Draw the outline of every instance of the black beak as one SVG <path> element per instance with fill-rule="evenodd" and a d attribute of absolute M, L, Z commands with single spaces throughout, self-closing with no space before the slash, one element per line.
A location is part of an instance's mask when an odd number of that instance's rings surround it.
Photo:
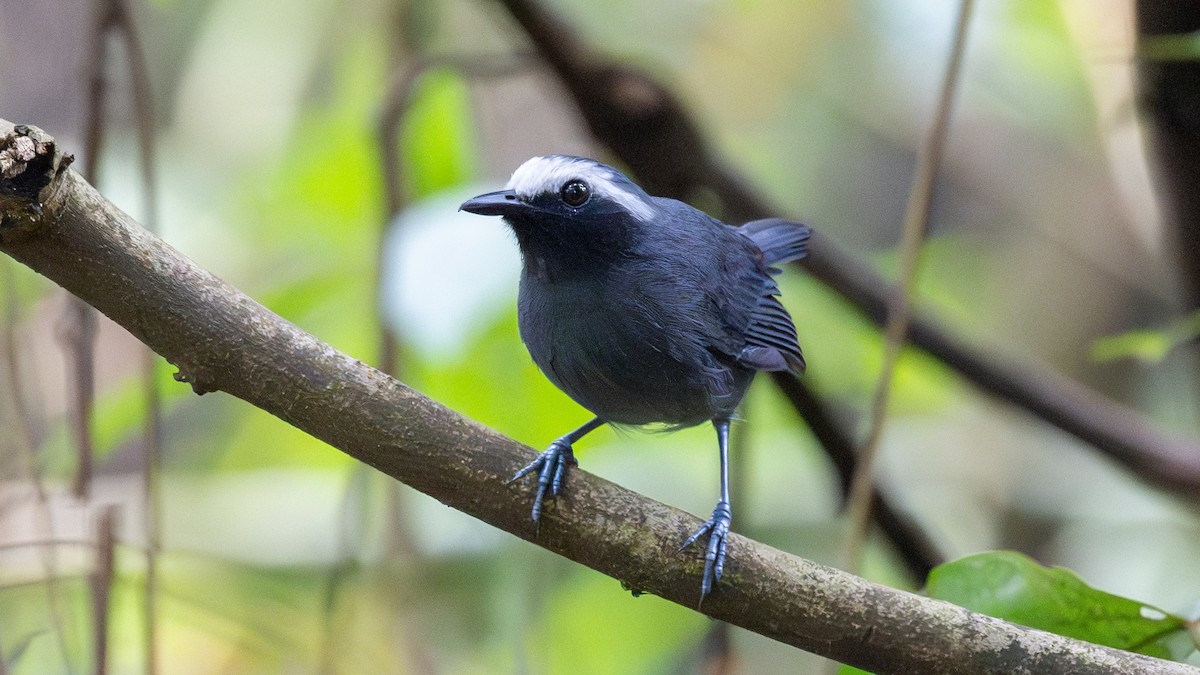
<path fill-rule="evenodd" d="M 521 202 L 512 190 L 503 190 L 477 196 L 466 201 L 460 206 L 460 210 L 481 215 L 496 216 L 508 215 L 528 209 L 527 205 Z"/>

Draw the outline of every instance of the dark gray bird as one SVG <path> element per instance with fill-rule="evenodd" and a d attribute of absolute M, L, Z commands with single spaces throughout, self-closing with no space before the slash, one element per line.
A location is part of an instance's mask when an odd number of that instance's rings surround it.
<path fill-rule="evenodd" d="M 710 519 L 680 546 L 680 551 L 708 534 L 701 601 L 721 579 L 731 518 L 728 473 L 728 425 L 757 370 L 803 372 L 805 366 L 793 322 L 779 300 L 774 266 L 804 257 L 811 232 L 808 226 L 779 219 L 758 220 L 733 228 L 678 200 L 650 196 L 615 169 L 590 159 L 558 155 L 532 158 L 515 171 L 505 190 L 481 195 L 462 203 L 462 211 L 502 217 L 515 233 L 524 262 L 518 301 L 520 334 L 537 366 L 557 386 L 596 417 L 553 443 L 513 480 L 535 472 L 539 480 L 531 518 L 538 521 L 544 498 L 560 494 L 566 465 L 575 463 L 571 446 L 583 436 L 606 423 L 632 426 L 659 424 L 678 429 L 711 420 L 718 434 L 722 493 Z"/>

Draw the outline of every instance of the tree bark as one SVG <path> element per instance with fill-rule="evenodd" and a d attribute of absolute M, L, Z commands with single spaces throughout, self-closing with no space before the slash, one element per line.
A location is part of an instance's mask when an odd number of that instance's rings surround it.
<path fill-rule="evenodd" d="M 678 544 L 700 524 L 697 518 L 577 469 L 570 471 L 566 494 L 547 507 L 539 528 L 528 520 L 530 485 L 507 479 L 534 456 L 532 450 L 453 412 L 382 373 L 320 342 L 196 265 L 113 206 L 72 170 L 44 131 L 0 121 L 0 249 L 93 305 L 179 368 L 178 380 L 189 382 L 197 393 L 223 391 L 258 407 L 445 504 L 619 580 L 629 588 L 690 606 L 696 602 L 703 561 L 697 552 L 677 552 Z M 829 658 L 881 673 L 1109 673 L 1198 673 L 1194 668 L 1025 628 L 941 602 L 881 586 L 731 534 L 726 577 L 701 609 L 711 616 Z"/>

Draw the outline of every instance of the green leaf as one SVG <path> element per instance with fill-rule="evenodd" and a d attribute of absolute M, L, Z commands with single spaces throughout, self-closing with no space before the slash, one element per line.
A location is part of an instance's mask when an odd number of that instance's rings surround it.
<path fill-rule="evenodd" d="M 1092 345 L 1092 359 L 1098 362 L 1107 362 L 1130 358 L 1151 363 L 1158 363 L 1166 356 L 1172 346 L 1168 338 L 1164 333 L 1150 330 L 1137 330 L 1098 339 Z"/>
<path fill-rule="evenodd" d="M 929 575 L 927 591 L 930 596 L 951 602 L 972 610 L 1027 626 L 1098 644 L 1168 659 L 1173 656 L 1165 642 L 1187 630 L 1187 621 L 1149 605 L 1089 587 L 1074 571 L 1059 567 L 1048 568 L 1017 552 L 996 551 L 971 556 L 938 566 Z"/>
<path fill-rule="evenodd" d="M 1136 359 L 1148 363 L 1159 363 L 1173 350 L 1182 344 L 1190 342 L 1200 337 L 1200 309 L 1180 318 L 1171 323 L 1167 328 L 1160 330 L 1141 329 L 1097 339 L 1092 345 L 1092 358 L 1099 362 L 1105 362 L 1128 358 Z"/>

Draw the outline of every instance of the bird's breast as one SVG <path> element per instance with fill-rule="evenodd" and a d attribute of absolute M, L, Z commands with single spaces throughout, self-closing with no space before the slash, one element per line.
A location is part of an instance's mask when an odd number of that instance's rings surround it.
<path fill-rule="evenodd" d="M 527 274 L 522 280 L 519 301 L 520 334 L 536 364 L 551 381 L 581 405 L 610 422 L 635 425 L 655 423 L 690 425 L 714 418 L 714 369 L 718 369 L 698 332 L 685 329 L 638 284 L 606 283 L 594 279 L 549 283 Z"/>

